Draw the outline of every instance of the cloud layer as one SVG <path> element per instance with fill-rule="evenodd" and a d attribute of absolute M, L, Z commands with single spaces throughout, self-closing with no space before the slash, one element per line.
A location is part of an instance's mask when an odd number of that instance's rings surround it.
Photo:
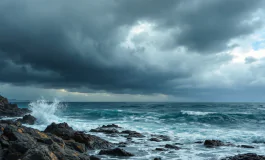
<path fill-rule="evenodd" d="M 149 0 L 143 1 L 139 0 L 129 1 L 115 0 L 105 1 L 101 0 L 95 1 L 79 1 L 79 3 L 67 0 L 61 0 L 54 2 L 28 0 L 21 2 L 14 0 L 1 0 L 0 5 L 0 17 L 1 21 L 0 30 L 0 76 L 0 82 L 17 86 L 28 86 L 49 89 L 64 89 L 70 92 L 91 93 L 134 94 L 148 95 L 153 94 L 161 94 L 185 97 L 203 97 L 204 93 L 211 94 L 220 92 L 220 88 L 226 93 L 232 93 L 232 89 L 238 86 L 248 86 L 250 82 L 247 78 L 245 84 L 235 83 L 238 74 L 244 77 L 246 74 L 223 72 L 235 66 L 230 64 L 234 57 L 232 52 L 246 42 L 240 41 L 258 32 L 264 27 L 264 22 L 261 17 L 265 14 L 261 7 L 264 2 L 259 0 L 255 1 L 241 0 L 210 0 L 202 1 L 192 0 L 188 1 L 180 0 L 169 0 L 165 1 L 155 0 Z M 255 63 L 263 64 L 261 60 L 248 56 L 243 64 L 247 71 L 256 70 Z"/>

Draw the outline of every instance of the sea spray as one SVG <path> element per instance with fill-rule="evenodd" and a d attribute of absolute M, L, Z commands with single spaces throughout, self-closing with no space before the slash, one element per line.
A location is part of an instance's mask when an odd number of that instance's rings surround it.
<path fill-rule="evenodd" d="M 39 99 L 41 100 L 34 101 L 29 104 L 29 108 L 32 112 L 31 114 L 35 117 L 37 118 L 37 123 L 39 124 L 48 125 L 53 122 L 60 122 L 60 119 L 58 115 L 61 110 L 66 107 L 64 104 L 60 103 L 60 101 L 56 99 L 52 102 L 48 102 L 48 101 L 44 99 Z"/>

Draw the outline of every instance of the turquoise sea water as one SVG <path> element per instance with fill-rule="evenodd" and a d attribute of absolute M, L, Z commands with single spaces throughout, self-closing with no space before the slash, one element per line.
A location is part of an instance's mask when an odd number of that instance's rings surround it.
<path fill-rule="evenodd" d="M 155 157 L 160 157 L 163 159 L 193 159 L 197 160 L 204 159 L 219 159 L 225 156 L 251 152 L 265 155 L 265 104 L 259 103 L 76 103 L 61 103 L 57 101 L 50 103 L 40 100 L 30 104 L 26 103 L 18 103 L 19 107 L 29 107 L 33 112 L 33 116 L 37 117 L 38 121 L 36 125 L 30 126 L 38 129 L 43 130 L 52 122 L 66 122 L 75 129 L 88 132 L 91 129 L 106 124 L 117 124 L 127 129 L 139 131 L 147 137 L 141 140 L 135 139 L 134 143 L 125 148 L 127 150 L 137 155 L 130 159 L 151 159 Z M 251 145 L 255 147 L 254 149 L 249 149 L 234 147 L 206 148 L 201 144 L 199 144 L 193 142 L 206 140 L 204 139 L 216 139 L 233 143 L 237 145 Z M 165 144 L 173 144 L 180 143 L 181 150 L 161 152 L 154 151 L 155 148 L 160 147 Z M 171 136 L 172 142 L 152 142 L 148 140 L 152 134 L 161 134 Z M 121 142 L 127 140 L 122 137 L 109 137 L 103 134 L 95 134 L 112 142 Z M 100 157 L 103 159 L 119 159 L 116 157 Z M 99 151 L 94 151 L 91 153 L 95 154 Z"/>

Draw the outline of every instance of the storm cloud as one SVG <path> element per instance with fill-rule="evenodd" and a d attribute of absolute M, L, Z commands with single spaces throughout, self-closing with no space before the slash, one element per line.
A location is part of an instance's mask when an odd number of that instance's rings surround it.
<path fill-rule="evenodd" d="M 131 1 L 115 0 L 105 1 L 101 0 L 93 1 L 82 0 L 77 2 L 66 0 L 53 1 L 35 0 L 18 1 L 14 0 L 1 0 L 0 5 L 0 18 L 1 22 L 0 29 L 0 82 L 20 86 L 29 86 L 50 89 L 64 89 L 74 92 L 86 93 L 105 92 L 119 94 L 163 94 L 188 96 L 203 92 L 201 88 L 205 82 L 201 82 L 201 76 L 231 61 L 233 57 L 229 54 L 233 48 L 237 46 L 234 40 L 246 37 L 263 27 L 264 21 L 256 18 L 258 14 L 264 13 L 261 7 L 264 2 L 259 0 L 254 1 L 242 0 L 207 0 L 203 1 L 191 0 L 169 0 L 165 1 L 157 0 L 135 0 Z M 144 31 L 136 30 L 141 24 L 145 27 Z M 245 62 L 253 62 L 248 58 Z"/>

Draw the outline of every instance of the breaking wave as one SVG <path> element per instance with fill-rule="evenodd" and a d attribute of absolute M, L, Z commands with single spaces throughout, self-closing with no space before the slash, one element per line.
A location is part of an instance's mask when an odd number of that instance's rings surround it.
<path fill-rule="evenodd" d="M 59 122 L 60 120 L 60 119 L 59 115 L 62 110 L 62 109 L 66 107 L 64 104 L 60 103 L 60 101 L 56 99 L 52 102 L 50 102 L 44 99 L 39 99 L 41 100 L 34 101 L 29 104 L 29 108 L 32 112 L 31 114 L 35 117 L 37 118 L 37 123 L 42 124 L 48 125 L 53 122 Z"/>

